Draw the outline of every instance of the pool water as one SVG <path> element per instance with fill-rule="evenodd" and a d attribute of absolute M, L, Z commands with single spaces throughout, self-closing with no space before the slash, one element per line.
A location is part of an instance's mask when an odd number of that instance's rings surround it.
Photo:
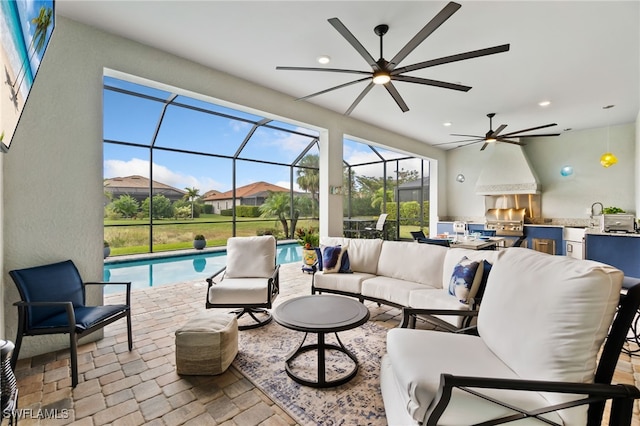
<path fill-rule="evenodd" d="M 137 260 L 108 263 L 104 264 L 104 282 L 132 282 L 132 289 L 139 289 L 201 279 L 204 280 L 218 271 L 226 265 L 226 251 L 214 252 L 156 258 L 150 258 Z M 296 243 L 277 245 L 277 264 L 302 262 L 302 247 Z M 104 286 L 104 294 L 123 291 L 122 286 Z"/>

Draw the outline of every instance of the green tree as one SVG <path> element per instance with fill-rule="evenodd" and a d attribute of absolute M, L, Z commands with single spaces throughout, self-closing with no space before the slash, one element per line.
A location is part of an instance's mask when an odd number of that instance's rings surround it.
<path fill-rule="evenodd" d="M 19 87 L 26 75 L 26 69 L 28 63 L 35 53 L 42 51 L 46 41 L 47 28 L 51 25 L 53 12 L 51 8 L 47 8 L 43 6 L 39 10 L 39 15 L 31 20 L 31 23 L 36 26 L 29 48 L 27 49 L 28 53 L 33 48 L 33 54 L 29 55 L 29 53 L 23 62 L 20 70 L 12 87 Z M 21 78 L 18 77 L 22 74 Z"/>
<path fill-rule="evenodd" d="M 183 198 L 190 201 L 191 205 L 191 219 L 195 218 L 194 217 L 194 204 L 196 199 L 200 196 L 199 189 L 198 189 L 194 187 L 189 188 L 189 187 L 184 188 L 187 192 L 184 196 Z"/>
<path fill-rule="evenodd" d="M 263 217 L 276 217 L 282 225 L 285 237 L 289 237 L 289 229 L 287 219 L 287 217 L 290 213 L 290 193 L 284 192 L 274 192 L 270 191 L 270 195 L 265 199 L 265 203 L 260 208 L 262 218 Z"/>
<path fill-rule="evenodd" d="M 119 214 L 125 218 L 134 217 L 139 209 L 139 204 L 137 200 L 131 196 L 127 194 L 121 196 L 112 202 L 112 210 Z"/>
<path fill-rule="evenodd" d="M 152 215 L 153 219 L 170 218 L 174 216 L 173 207 L 170 200 L 163 195 L 160 194 L 153 197 L 153 204 Z M 145 215 L 145 217 L 149 217 L 150 206 L 150 200 L 148 196 L 142 204 L 141 208 Z"/>
<path fill-rule="evenodd" d="M 313 201 L 313 208 L 312 213 L 315 217 L 316 207 L 318 202 L 317 197 L 319 190 L 319 156 L 316 154 L 307 154 L 298 162 L 297 177 L 296 182 L 301 189 L 310 193 Z"/>
<path fill-rule="evenodd" d="M 384 191 L 382 187 L 375 191 L 372 199 L 371 206 L 375 208 L 380 208 L 380 211 L 382 211 L 382 207 L 384 203 L 393 201 L 393 191 L 391 190 Z M 383 193 L 385 193 L 384 196 L 384 201 L 383 198 Z"/>

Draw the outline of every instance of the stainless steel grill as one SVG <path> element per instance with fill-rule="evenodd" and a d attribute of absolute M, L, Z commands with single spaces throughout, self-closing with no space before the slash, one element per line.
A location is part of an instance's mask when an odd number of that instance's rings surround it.
<path fill-rule="evenodd" d="M 524 220 L 526 212 L 526 208 L 510 208 L 508 209 L 490 209 L 486 212 L 485 219 L 486 217 L 485 230 L 496 230 L 496 236 L 524 236 Z"/>

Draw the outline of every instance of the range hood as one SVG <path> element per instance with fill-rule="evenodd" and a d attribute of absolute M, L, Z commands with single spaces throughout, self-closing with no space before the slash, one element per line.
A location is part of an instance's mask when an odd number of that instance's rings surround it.
<path fill-rule="evenodd" d="M 476 195 L 538 194 L 540 194 L 541 188 L 538 179 L 525 154 L 521 146 L 512 144 L 502 143 L 496 143 L 491 151 L 490 156 L 484 163 L 483 168 L 476 184 Z"/>

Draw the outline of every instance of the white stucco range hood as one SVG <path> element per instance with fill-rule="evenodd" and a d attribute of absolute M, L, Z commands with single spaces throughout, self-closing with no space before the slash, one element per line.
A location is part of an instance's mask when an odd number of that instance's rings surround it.
<path fill-rule="evenodd" d="M 512 144 L 502 143 L 496 143 L 488 154 L 491 154 L 484 163 L 483 168 L 476 184 L 476 194 L 483 195 L 524 194 L 540 194 L 541 188 L 538 179 L 525 154 L 521 146 Z"/>

